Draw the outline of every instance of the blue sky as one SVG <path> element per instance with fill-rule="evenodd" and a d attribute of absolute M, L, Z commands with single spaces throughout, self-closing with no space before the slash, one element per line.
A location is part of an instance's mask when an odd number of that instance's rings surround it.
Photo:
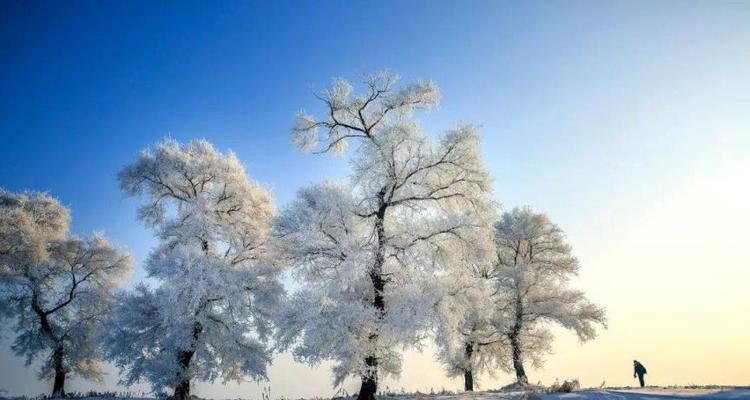
<path fill-rule="evenodd" d="M 507 204 L 534 202 L 521 185 L 580 183 L 575 176 L 545 178 L 551 174 L 593 175 L 592 179 L 607 179 L 627 168 L 629 176 L 653 173 L 639 169 L 652 167 L 669 174 L 668 159 L 698 149 L 702 143 L 677 144 L 685 149 L 671 149 L 675 136 L 663 131 L 645 143 L 636 139 L 642 132 L 628 132 L 627 123 L 643 104 L 684 88 L 685 83 L 721 73 L 723 68 L 742 72 L 731 53 L 742 49 L 747 62 L 747 7 L 740 5 L 681 4 L 551 3 L 474 2 L 469 4 L 429 2 L 393 2 L 376 5 L 342 2 L 219 3 L 82 2 L 76 3 L 5 2 L 0 40 L 0 130 L 2 137 L 0 183 L 10 189 L 48 190 L 73 209 L 75 231 L 102 229 L 124 242 L 139 226 L 133 219 L 132 203 L 121 201 L 114 174 L 141 149 L 168 135 L 183 140 L 204 136 L 221 149 L 233 149 L 247 165 L 250 176 L 272 186 L 281 205 L 302 185 L 325 176 L 346 174 L 343 160 L 300 154 L 289 145 L 288 136 L 294 113 L 302 107 L 316 109 L 310 90 L 324 88 L 334 76 L 353 78 L 385 67 L 407 78 L 433 78 L 443 89 L 442 107 L 424 118 L 425 128 L 437 132 L 461 121 L 483 125 L 484 154 L 498 181 L 498 197 Z"/>
<path fill-rule="evenodd" d="M 299 187 L 326 177 L 346 177 L 346 157 L 323 157 L 300 153 L 289 144 L 289 129 L 299 108 L 317 109 L 310 90 L 325 88 L 333 77 L 353 78 L 381 69 L 390 69 L 407 79 L 432 78 L 443 90 L 442 106 L 421 117 L 426 130 L 437 133 L 461 121 L 480 124 L 483 135 L 482 153 L 494 177 L 496 198 L 507 206 L 526 204 L 546 212 L 567 230 L 586 268 L 606 276 L 607 266 L 595 262 L 602 249 L 621 240 L 619 233 L 657 202 L 691 185 L 699 176 L 730 175 L 742 181 L 745 171 L 735 167 L 750 155 L 750 79 L 750 3 L 722 1 L 536 2 L 340 1 L 316 2 L 162 2 L 128 1 L 30 2 L 2 1 L 0 15 L 0 187 L 49 191 L 72 209 L 74 231 L 83 235 L 99 229 L 142 261 L 154 241 L 135 219 L 135 201 L 121 197 L 115 174 L 142 149 L 167 136 L 183 140 L 205 137 L 221 149 L 236 152 L 253 178 L 271 187 L 281 207 Z M 0 386 L 19 392 L 38 392 L 30 378 L 19 383 L 1 381 Z M 300 394 L 326 394 L 327 377 L 321 386 Z M 3 344 L 2 362 L 10 362 Z M 612 291 L 598 286 L 603 298 Z"/>

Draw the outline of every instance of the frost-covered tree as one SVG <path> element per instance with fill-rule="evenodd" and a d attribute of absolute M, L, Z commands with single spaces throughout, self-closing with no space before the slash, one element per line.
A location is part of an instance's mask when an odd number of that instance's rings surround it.
<path fill-rule="evenodd" d="M 477 153 L 478 137 L 472 126 L 460 126 L 442 135 L 437 146 L 426 137 L 413 117 L 414 110 L 430 108 L 438 103 L 438 88 L 431 82 L 418 82 L 397 88 L 397 77 L 387 72 L 365 78 L 363 93 L 355 93 L 352 83 L 339 79 L 318 96 L 325 108 L 322 120 L 301 111 L 292 135 L 293 142 L 303 149 L 339 153 L 352 141 L 358 144 L 350 161 L 353 169 L 349 184 L 324 183 L 299 191 L 297 198 L 282 213 L 277 223 L 278 244 L 294 266 L 302 288 L 292 298 L 279 323 L 281 348 L 292 348 L 297 359 L 314 364 L 326 359 L 336 360 L 334 371 L 336 386 L 349 375 L 361 379 L 360 400 L 374 399 L 378 379 L 387 374 L 399 375 L 401 359 L 398 349 L 404 346 L 418 346 L 429 327 L 429 310 L 437 292 L 430 277 L 438 265 L 450 265 L 465 252 L 486 209 L 489 179 Z"/>
<path fill-rule="evenodd" d="M 138 211 L 139 219 L 154 230 L 160 242 L 144 264 L 149 277 L 157 283 L 154 288 L 144 285 L 122 295 L 111 323 L 112 331 L 108 339 L 108 354 L 125 372 L 123 382 L 129 385 L 141 379 L 147 379 L 155 390 L 173 388 L 176 400 L 189 397 L 191 380 L 213 381 L 218 378 L 240 381 L 248 376 L 254 379 L 266 379 L 266 368 L 272 359 L 267 340 L 272 332 L 271 319 L 284 293 L 278 279 L 279 273 L 268 245 L 271 222 L 275 214 L 274 204 L 267 190 L 247 177 L 243 166 L 233 153 L 223 154 L 202 140 L 181 144 L 173 140 L 166 140 L 143 152 L 138 159 L 119 172 L 120 187 L 128 195 L 141 197 L 144 201 Z"/>
<path fill-rule="evenodd" d="M 53 378 L 53 397 L 65 396 L 65 379 L 72 374 L 87 379 L 100 379 L 102 374 L 101 364 L 102 350 L 98 340 L 102 321 L 112 308 L 113 289 L 129 275 L 133 262 L 123 250 L 113 246 L 100 234 L 85 238 L 68 235 L 69 211 L 55 199 L 45 194 L 35 192 L 13 193 L 0 189 L 0 318 L 14 320 L 13 328 L 16 335 L 12 348 L 17 355 L 25 356 L 27 366 L 37 359 L 42 360 L 39 376 L 43 379 Z"/>
<path fill-rule="evenodd" d="M 493 272 L 494 265 L 485 261 L 473 262 L 466 260 L 460 266 L 452 268 L 451 272 L 441 279 L 443 293 L 436 305 L 435 339 L 437 346 L 437 358 L 445 367 L 448 376 L 453 377 L 463 376 L 464 382 L 464 391 L 473 391 L 478 373 L 486 372 L 492 373 L 506 362 L 505 358 L 507 341 L 504 333 L 504 315 L 497 310 L 497 303 L 500 299 Z"/>
<path fill-rule="evenodd" d="M 595 325 L 606 325 L 605 310 L 587 300 L 582 292 L 568 287 L 569 280 L 579 272 L 579 261 L 571 254 L 571 246 L 566 243 L 564 232 L 543 214 L 534 212 L 528 208 L 517 208 L 503 214 L 496 225 L 497 266 L 493 272 L 497 281 L 497 293 L 502 297 L 498 303 L 500 312 L 505 315 L 503 325 L 510 355 L 504 369 L 515 372 L 518 383 L 524 385 L 529 382 L 523 364 L 528 360 L 535 366 L 541 365 L 544 354 L 548 353 L 553 338 L 548 327 L 551 322 L 575 332 L 581 342 L 593 339 L 596 335 Z"/>

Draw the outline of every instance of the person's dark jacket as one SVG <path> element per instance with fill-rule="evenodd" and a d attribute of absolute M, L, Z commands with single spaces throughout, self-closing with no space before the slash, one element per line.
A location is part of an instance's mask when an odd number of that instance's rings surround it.
<path fill-rule="evenodd" d="M 647 372 L 646 368 L 639 362 L 636 362 L 634 366 L 634 374 L 643 375 L 641 374 L 646 374 Z"/>

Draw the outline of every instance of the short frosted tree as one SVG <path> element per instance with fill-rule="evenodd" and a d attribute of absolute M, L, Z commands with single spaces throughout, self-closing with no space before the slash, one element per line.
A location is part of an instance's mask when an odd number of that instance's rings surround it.
<path fill-rule="evenodd" d="M 174 398 L 182 400 L 190 396 L 190 380 L 213 381 L 218 378 L 240 381 L 248 377 L 258 380 L 266 378 L 266 369 L 272 358 L 268 340 L 272 332 L 271 317 L 279 305 L 283 295 L 283 288 L 278 280 L 279 272 L 268 246 L 271 222 L 275 215 L 274 204 L 268 191 L 247 177 L 243 166 L 233 153 L 223 154 L 203 139 L 182 145 L 174 140 L 166 140 L 143 152 L 138 159 L 120 171 L 119 182 L 126 195 L 143 197 L 144 201 L 138 212 L 139 219 L 154 229 L 160 242 L 144 264 L 149 276 L 156 284 L 154 288 L 141 284 L 133 291 L 122 295 L 111 323 L 112 329 L 107 341 L 108 355 L 124 372 L 123 382 L 128 385 L 145 378 L 155 390 L 174 389 Z"/>
<path fill-rule="evenodd" d="M 496 224 L 496 242 L 498 261 L 494 274 L 497 280 L 497 291 L 502 297 L 498 303 L 498 309 L 505 315 L 503 324 L 509 355 L 505 370 L 514 371 L 519 384 L 526 385 L 528 381 L 524 366 L 525 360 L 537 367 L 543 362 L 543 356 L 549 351 L 553 337 L 548 327 L 551 322 L 576 333 L 580 341 L 585 342 L 596 337 L 596 325 L 606 326 L 605 310 L 587 300 L 582 292 L 568 287 L 570 279 L 579 273 L 579 261 L 571 254 L 571 246 L 566 243 L 564 232 L 543 214 L 534 212 L 526 206 L 504 213 Z"/>
<path fill-rule="evenodd" d="M 0 189 L 0 318 L 15 320 L 13 326 L 16 336 L 12 348 L 17 355 L 26 357 L 27 366 L 37 359 L 42 359 L 40 378 L 45 379 L 53 378 L 53 397 L 65 396 L 65 379 L 71 375 L 98 380 L 103 376 L 100 361 L 103 355 L 99 339 L 102 319 L 112 310 L 113 292 L 117 284 L 128 277 L 133 263 L 124 251 L 112 245 L 99 233 L 86 238 L 69 235 L 69 211 L 54 198 L 38 192 L 13 193 Z"/>
<path fill-rule="evenodd" d="M 350 161 L 353 170 L 348 184 L 323 183 L 300 191 L 297 197 L 282 213 L 277 223 L 278 244 L 288 259 L 295 265 L 301 288 L 292 298 L 279 323 L 281 348 L 292 348 L 297 359 L 313 364 L 328 359 L 336 361 L 334 384 L 338 385 L 348 376 L 361 379 L 359 400 L 371 400 L 375 397 L 379 377 L 400 374 L 401 357 L 397 349 L 406 346 L 418 346 L 429 327 L 429 309 L 435 294 L 430 277 L 438 265 L 451 265 L 450 258 L 460 258 L 486 209 L 489 180 L 478 154 L 478 136 L 471 126 L 460 126 L 442 135 L 437 146 L 426 137 L 413 117 L 413 111 L 437 105 L 438 89 L 432 82 L 420 81 L 397 88 L 397 77 L 386 72 L 364 78 L 364 92 L 355 94 L 353 84 L 341 79 L 335 80 L 332 87 L 318 95 L 325 109 L 320 120 L 302 111 L 298 116 L 292 137 L 294 143 L 303 149 L 326 153 L 343 153 L 350 141 L 358 144 Z"/>
<path fill-rule="evenodd" d="M 435 337 L 437 348 L 437 358 L 444 366 L 448 377 L 464 377 L 464 391 L 474 391 L 477 375 L 484 372 L 492 374 L 505 363 L 507 340 L 504 334 L 505 315 L 498 312 L 497 304 L 500 299 L 494 275 L 494 266 L 484 258 L 474 262 L 467 258 L 460 266 L 453 267 L 450 273 L 441 278 L 443 292 L 435 306 L 436 310 Z"/>

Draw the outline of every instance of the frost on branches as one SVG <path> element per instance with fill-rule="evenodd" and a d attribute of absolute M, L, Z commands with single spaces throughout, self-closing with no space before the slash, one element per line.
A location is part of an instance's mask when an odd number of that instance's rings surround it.
<path fill-rule="evenodd" d="M 0 319 L 14 319 L 15 341 L 11 347 L 18 356 L 25 356 L 27 365 L 36 359 L 42 360 L 39 376 L 43 379 L 53 378 L 53 397 L 65 396 L 65 379 L 72 374 L 87 379 L 100 379 L 102 375 L 101 363 L 102 353 L 98 340 L 102 320 L 111 311 L 113 290 L 117 284 L 128 277 L 132 266 L 131 258 L 123 251 L 109 244 L 102 235 L 96 234 L 88 238 L 68 235 L 69 211 L 55 199 L 43 193 L 30 192 L 16 194 L 0 189 Z"/>
<path fill-rule="evenodd" d="M 575 332 L 582 343 L 596 337 L 595 325 L 599 324 L 607 327 L 604 309 L 588 301 L 582 292 L 567 287 L 569 280 L 579 272 L 579 262 L 571 253 L 571 247 L 566 243 L 564 232 L 549 220 L 546 215 L 534 212 L 528 208 L 517 209 L 504 213 L 496 225 L 497 267 L 494 272 L 498 283 L 497 291 L 502 297 L 499 302 L 500 309 L 505 316 L 506 325 L 504 332 L 510 354 L 504 369 L 515 372 L 518 383 L 526 385 L 528 381 L 523 363 L 530 360 L 535 367 L 541 364 L 543 355 L 548 352 L 553 338 L 546 324 L 554 323 Z"/>
<path fill-rule="evenodd" d="M 437 144 L 426 138 L 412 115 L 414 110 L 431 108 L 437 104 L 438 88 L 432 82 L 417 82 L 398 88 L 395 75 L 381 73 L 364 79 L 363 93 L 357 93 L 349 82 L 337 79 L 331 88 L 318 96 L 325 108 L 322 120 L 301 111 L 291 138 L 300 148 L 320 152 L 343 152 L 351 141 L 357 145 L 351 160 L 352 171 L 350 184 L 322 183 L 299 191 L 297 197 L 282 213 L 276 225 L 279 247 L 294 265 L 301 288 L 290 300 L 290 305 L 279 319 L 280 344 L 281 348 L 292 348 L 297 359 L 313 364 L 328 359 L 335 360 L 335 384 L 340 384 L 348 375 L 362 379 L 359 400 L 374 399 L 379 376 L 400 373 L 401 357 L 397 350 L 406 346 L 418 346 L 429 329 L 431 309 L 439 292 L 432 277 L 442 266 L 455 265 L 469 249 L 488 207 L 489 177 L 478 155 L 478 137 L 472 126 L 460 126 L 443 134 Z"/>
<path fill-rule="evenodd" d="M 272 358 L 267 342 L 272 332 L 271 316 L 279 306 L 284 291 L 278 280 L 279 273 L 267 243 L 275 210 L 272 198 L 265 188 L 247 178 L 243 165 L 232 153 L 222 154 L 205 141 L 194 141 L 184 145 L 172 140 L 166 140 L 143 152 L 138 159 L 119 173 L 121 189 L 128 195 L 141 197 L 144 201 L 138 211 L 138 218 L 155 231 L 160 243 L 145 263 L 148 276 L 158 283 L 154 288 L 142 284 L 133 291 L 122 295 L 111 323 L 112 332 L 107 341 L 108 354 L 124 372 L 124 384 L 131 384 L 141 379 L 147 379 L 155 390 L 173 388 L 176 400 L 189 397 L 191 379 L 213 381 L 218 378 L 241 381 L 248 376 L 254 379 L 266 379 L 266 368 Z"/>
<path fill-rule="evenodd" d="M 437 347 L 437 358 L 445 367 L 447 375 L 451 377 L 464 377 L 464 391 L 473 391 L 477 375 L 484 372 L 492 373 L 506 362 L 505 358 L 507 341 L 503 333 L 506 318 L 497 306 L 501 298 L 495 278 L 494 267 L 494 258 L 483 254 L 477 254 L 474 258 L 466 257 L 460 264 L 453 267 L 448 274 L 441 278 L 442 295 L 436 305 L 435 339 Z M 486 248 L 477 246 L 476 251 L 484 252 Z"/>

